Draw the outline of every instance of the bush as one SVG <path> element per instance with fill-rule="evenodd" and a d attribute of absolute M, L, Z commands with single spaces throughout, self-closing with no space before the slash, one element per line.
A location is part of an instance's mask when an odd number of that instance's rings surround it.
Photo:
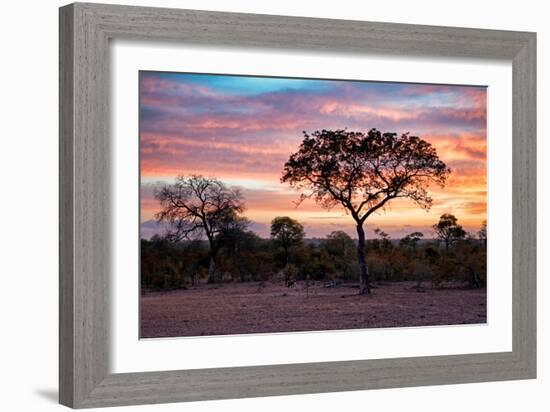
<path fill-rule="evenodd" d="M 230 243 L 223 244 L 216 258 L 217 278 L 222 281 L 265 281 L 271 278 L 281 281 L 290 279 L 303 280 L 328 280 L 356 282 L 359 270 L 357 261 L 356 242 L 343 232 L 332 232 L 326 239 L 306 241 L 303 245 L 294 245 L 286 258 L 273 240 L 262 239 L 250 232 L 243 232 Z M 420 284 L 429 281 L 435 288 L 448 281 L 465 283 L 473 287 L 482 287 L 486 285 L 486 248 L 483 242 L 471 238 L 455 242 L 447 251 L 436 242 L 391 242 L 387 239 L 367 241 L 367 265 L 371 281 L 415 281 Z M 189 241 L 173 243 L 155 237 L 149 241 L 141 240 L 141 284 L 146 289 L 172 289 L 196 284 L 206 279 L 209 264 L 208 245 L 205 241 Z M 283 263 L 288 257 L 289 263 Z"/>

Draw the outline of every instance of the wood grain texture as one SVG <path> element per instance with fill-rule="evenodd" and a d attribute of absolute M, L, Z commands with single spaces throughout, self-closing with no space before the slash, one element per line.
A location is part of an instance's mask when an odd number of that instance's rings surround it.
<path fill-rule="evenodd" d="M 74 110 L 73 89 L 73 52 L 74 20 L 65 8 L 65 12 L 61 13 L 59 22 L 60 30 L 59 59 L 60 68 L 59 79 L 59 131 L 60 135 L 59 154 L 59 262 L 60 268 L 59 277 L 59 401 L 64 404 L 73 404 L 73 391 L 74 373 L 73 360 L 74 356 L 73 343 L 74 336 L 73 319 L 74 308 L 73 303 L 73 231 L 73 115 Z"/>
<path fill-rule="evenodd" d="M 536 376 L 536 163 L 536 36 L 532 33 L 275 16 L 76 3 L 60 9 L 60 403 L 76 408 L 307 393 L 532 378 Z M 237 46 L 338 53 L 401 54 L 440 57 L 505 59 L 513 63 L 513 168 L 513 351 L 500 353 L 280 365 L 123 374 L 109 374 L 108 332 L 109 260 L 109 84 L 109 39 L 175 41 L 190 44 Z"/>
<path fill-rule="evenodd" d="M 536 376 L 536 211 L 536 37 L 532 35 L 513 59 L 513 117 L 512 121 L 513 133 L 513 289 L 513 351 L 518 353 L 522 365 L 530 371 L 532 375 Z"/>

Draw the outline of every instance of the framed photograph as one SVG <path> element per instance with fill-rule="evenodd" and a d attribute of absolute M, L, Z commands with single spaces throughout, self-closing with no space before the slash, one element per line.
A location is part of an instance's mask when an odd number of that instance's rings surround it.
<path fill-rule="evenodd" d="M 60 403 L 79 408 L 535 378 L 536 374 L 536 37 L 533 33 L 77 3 L 60 8 Z"/>

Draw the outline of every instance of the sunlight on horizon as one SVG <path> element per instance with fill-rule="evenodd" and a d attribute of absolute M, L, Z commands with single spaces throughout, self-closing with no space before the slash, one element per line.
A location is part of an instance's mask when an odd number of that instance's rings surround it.
<path fill-rule="evenodd" d="M 159 207 L 153 195 L 155 187 L 173 182 L 177 175 L 198 174 L 219 179 L 227 185 L 241 187 L 246 205 L 245 216 L 252 221 L 251 229 L 261 236 L 268 236 L 268 226 L 275 216 L 290 216 L 303 223 L 308 237 L 324 236 L 334 230 L 344 230 L 352 236 L 355 232 L 353 222 L 343 209 L 336 207 L 328 212 L 310 199 L 296 208 L 300 193 L 279 182 L 283 166 L 290 154 L 298 149 L 303 137 L 302 130 L 341 129 L 364 131 L 374 127 L 380 130 L 417 135 L 431 143 L 452 172 L 445 188 L 433 187 L 428 191 L 434 200 L 431 210 L 426 212 L 407 200 L 395 200 L 390 202 L 386 211 L 372 216 L 366 221 L 368 232 L 379 226 L 395 239 L 418 229 L 429 236 L 431 227 L 443 213 L 453 213 L 468 231 L 477 231 L 486 217 L 487 180 L 486 175 L 486 88 L 477 86 L 453 86 L 349 81 L 333 81 L 149 72 L 140 72 L 140 125 L 141 223 L 152 220 Z"/>

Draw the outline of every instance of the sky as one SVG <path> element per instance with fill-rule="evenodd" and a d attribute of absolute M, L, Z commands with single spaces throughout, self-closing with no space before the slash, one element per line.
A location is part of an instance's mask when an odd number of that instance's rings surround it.
<path fill-rule="evenodd" d="M 325 210 L 310 199 L 295 207 L 300 194 L 280 181 L 283 165 L 298 148 L 303 138 L 302 131 L 312 132 L 323 129 L 345 129 L 366 132 L 373 127 L 383 132 L 410 133 L 430 142 L 436 149 L 439 156 L 452 171 L 444 189 L 433 185 L 428 191 L 434 200 L 432 208 L 427 212 L 406 199 L 394 199 L 385 211 L 371 216 L 366 222 L 367 236 L 372 237 L 374 228 L 381 228 L 393 238 L 399 238 L 414 231 L 422 231 L 427 238 L 433 235 L 431 227 L 443 213 L 453 213 L 467 231 L 476 232 L 486 217 L 486 87 L 283 78 L 156 72 L 140 72 L 140 152 L 142 237 L 147 238 L 160 229 L 152 222 L 159 206 L 154 197 L 154 189 L 172 181 L 179 175 L 199 174 L 219 179 L 228 185 L 240 187 L 244 195 L 246 207 L 245 215 L 252 223 L 250 228 L 262 237 L 269 237 L 269 223 L 275 216 L 289 216 L 298 220 L 304 225 L 307 237 L 323 237 L 335 230 L 343 230 L 356 237 L 352 218 L 340 208 Z"/>

